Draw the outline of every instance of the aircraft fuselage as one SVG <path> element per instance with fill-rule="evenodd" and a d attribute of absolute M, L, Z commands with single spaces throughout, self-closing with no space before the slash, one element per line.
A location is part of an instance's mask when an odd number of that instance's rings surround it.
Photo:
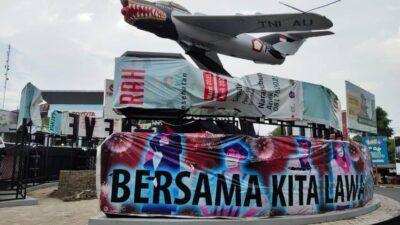
<path fill-rule="evenodd" d="M 121 0 L 124 7 L 121 12 L 125 17 L 125 21 L 139 29 L 153 33 L 159 37 L 166 38 L 176 41 L 188 51 L 192 48 L 201 49 L 205 51 L 211 50 L 218 53 L 239 58 L 255 61 L 256 63 L 277 64 L 281 64 L 285 61 L 285 57 L 278 52 L 273 50 L 270 44 L 264 41 L 246 34 L 241 34 L 235 37 L 221 33 L 213 32 L 197 26 L 190 25 L 180 21 L 173 16 L 178 15 L 190 14 L 191 13 L 183 8 L 177 8 L 175 3 L 150 2 L 142 0 Z"/>

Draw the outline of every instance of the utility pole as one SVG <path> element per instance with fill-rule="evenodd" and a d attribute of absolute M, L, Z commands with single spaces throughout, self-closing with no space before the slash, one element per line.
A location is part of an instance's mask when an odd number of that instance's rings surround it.
<path fill-rule="evenodd" d="M 7 83 L 9 79 L 8 77 L 8 73 L 10 69 L 9 60 L 10 58 L 11 46 L 9 43 L 8 48 L 6 61 L 5 70 L 5 75 L 4 73 L 5 79 L 4 83 L 3 100 L 3 109 L 5 109 L 5 94 L 6 96 Z"/>

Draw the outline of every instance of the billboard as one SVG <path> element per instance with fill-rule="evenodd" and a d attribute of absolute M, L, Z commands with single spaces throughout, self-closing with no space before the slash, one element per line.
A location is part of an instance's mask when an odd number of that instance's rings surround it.
<path fill-rule="evenodd" d="M 347 121 L 348 129 L 376 134 L 377 134 L 377 122 L 376 115 L 375 96 L 369 92 L 355 85 L 350 82 L 346 81 L 346 89 L 347 111 Z"/>
<path fill-rule="evenodd" d="M 299 81 L 286 79 L 264 74 L 253 74 L 238 78 L 229 77 L 198 69 L 184 59 L 145 58 L 127 57 L 116 58 L 113 108 L 118 110 L 133 109 L 129 111 L 134 113 L 136 109 L 157 110 L 180 110 L 187 115 L 200 116 L 228 116 L 271 119 L 289 121 L 308 121 L 323 124 L 341 130 L 340 102 L 336 95 L 329 89 L 322 86 Z"/>
<path fill-rule="evenodd" d="M 400 175 L 400 137 L 395 137 L 395 153 L 396 163 L 396 167 L 397 175 Z"/>
<path fill-rule="evenodd" d="M 106 79 L 105 81 L 104 100 L 104 115 L 103 117 L 107 119 L 118 119 L 122 118 L 122 116 L 115 113 L 115 112 L 113 109 L 113 104 L 112 106 L 114 87 L 114 81 L 109 79 Z"/>
<path fill-rule="evenodd" d="M 384 165 L 389 163 L 388 156 L 388 142 L 387 137 L 383 137 L 377 136 L 379 137 L 363 137 L 362 140 L 362 144 L 368 148 L 371 154 L 373 164 L 376 165 Z"/>
<path fill-rule="evenodd" d="M 227 135 L 218 135 L 206 133 L 183 134 L 143 133 L 115 133 L 102 144 L 99 159 L 100 165 L 100 207 L 103 212 L 109 215 L 136 216 L 203 217 L 240 218 L 315 214 L 330 211 L 361 207 L 373 198 L 373 175 L 371 159 L 367 149 L 362 150 L 362 146 L 354 142 L 330 141 L 300 137 L 258 137 Z"/>
<path fill-rule="evenodd" d="M 0 133 L 6 133 L 15 132 L 17 128 L 18 114 L 15 112 L 8 111 L 4 110 L 0 110 Z"/>
<path fill-rule="evenodd" d="M 101 105 L 84 105 L 78 104 L 80 105 L 74 104 L 51 104 L 49 109 L 48 112 L 48 117 L 52 117 L 51 116 L 54 111 L 67 112 L 78 115 L 83 116 L 101 118 L 103 118 L 103 106 Z"/>

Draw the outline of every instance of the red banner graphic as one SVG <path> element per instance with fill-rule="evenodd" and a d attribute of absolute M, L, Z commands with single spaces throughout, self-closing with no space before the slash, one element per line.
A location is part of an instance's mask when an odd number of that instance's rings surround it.
<path fill-rule="evenodd" d="M 227 101 L 228 95 L 228 84 L 227 79 L 222 78 L 219 76 L 217 76 L 217 91 L 218 89 L 217 100 L 219 102 L 223 102 Z"/>
<path fill-rule="evenodd" d="M 211 73 L 206 71 L 203 73 L 204 87 L 204 98 L 202 98 L 206 101 L 213 101 L 214 99 L 215 94 L 214 79 L 214 75 Z"/>

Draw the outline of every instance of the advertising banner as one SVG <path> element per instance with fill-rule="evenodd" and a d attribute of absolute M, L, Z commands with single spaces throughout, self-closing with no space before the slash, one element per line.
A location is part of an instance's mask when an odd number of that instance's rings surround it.
<path fill-rule="evenodd" d="M 231 218 L 266 217 L 284 215 L 304 215 L 360 207 L 366 204 L 373 196 L 373 173 L 369 150 L 354 142 L 329 141 L 300 137 L 258 137 L 226 135 L 217 135 L 206 133 L 183 134 L 141 133 L 115 133 L 105 141 L 101 147 L 100 164 L 100 206 L 102 211 L 109 215 L 194 217 L 224 217 Z"/>
<path fill-rule="evenodd" d="M 311 122 L 320 124 L 324 124 L 335 129 L 342 130 L 342 115 L 341 104 L 337 96 L 329 89 L 323 86 L 309 83 L 305 82 L 302 82 L 303 89 L 303 93 L 302 100 L 304 105 L 303 118 L 304 119 Z"/>
<path fill-rule="evenodd" d="M 113 99 L 114 85 L 114 81 L 112 80 L 106 79 L 105 81 L 104 100 L 104 114 L 103 118 L 110 119 L 121 119 L 122 117 L 122 116 L 117 114 L 114 112 L 112 103 Z"/>
<path fill-rule="evenodd" d="M 51 117 L 52 112 L 55 111 L 67 112 L 78 115 L 83 116 L 101 118 L 103 118 L 103 106 L 101 105 L 84 105 L 64 104 L 51 104 L 49 109 L 48 112 L 48 116 Z"/>
<path fill-rule="evenodd" d="M 29 119 L 31 120 L 35 131 L 35 127 L 41 127 L 42 123 L 42 121 L 40 111 L 40 105 L 43 101 L 42 95 L 40 90 L 32 84 L 28 83 L 23 89 L 21 93 L 21 97 L 19 109 L 18 122 L 17 126 L 19 127 L 23 124 L 23 119 Z"/>
<path fill-rule="evenodd" d="M 304 120 L 327 125 L 341 130 L 340 107 L 340 102 L 333 92 L 322 86 L 286 79 L 264 74 L 255 74 L 237 78 L 228 77 L 195 68 L 184 59 L 145 58 L 127 57 L 116 58 L 114 97 L 113 104 L 114 109 L 121 110 L 129 108 L 136 109 L 165 110 L 183 110 L 187 115 L 202 116 L 229 116 L 271 119 L 290 121 L 300 121 Z"/>
<path fill-rule="evenodd" d="M 346 82 L 346 88 L 347 110 L 347 114 L 348 128 L 354 130 L 377 134 L 377 124 L 375 104 L 375 96 L 369 92 L 347 81 Z"/>
<path fill-rule="evenodd" d="M 49 128 L 48 130 L 50 134 L 60 134 L 61 132 L 62 116 L 62 112 L 58 111 L 53 111 L 49 117 Z"/>
<path fill-rule="evenodd" d="M 349 140 L 349 131 L 347 125 L 347 113 L 346 111 L 342 111 L 342 119 L 343 135 L 343 139 L 345 140 Z"/>
<path fill-rule="evenodd" d="M 396 165 L 396 169 L 397 175 L 400 175 L 400 137 L 395 137 L 395 149 Z"/>
<path fill-rule="evenodd" d="M 15 132 L 17 128 L 18 114 L 15 112 L 8 111 L 4 110 L 0 110 L 0 132 L 2 133 L 6 133 Z"/>
<path fill-rule="evenodd" d="M 386 137 L 363 137 L 362 140 L 362 144 L 366 146 L 369 150 L 371 154 L 373 164 L 376 165 L 384 165 L 389 163 L 388 156 L 388 151 L 387 144 L 388 146 L 388 141 Z"/>

